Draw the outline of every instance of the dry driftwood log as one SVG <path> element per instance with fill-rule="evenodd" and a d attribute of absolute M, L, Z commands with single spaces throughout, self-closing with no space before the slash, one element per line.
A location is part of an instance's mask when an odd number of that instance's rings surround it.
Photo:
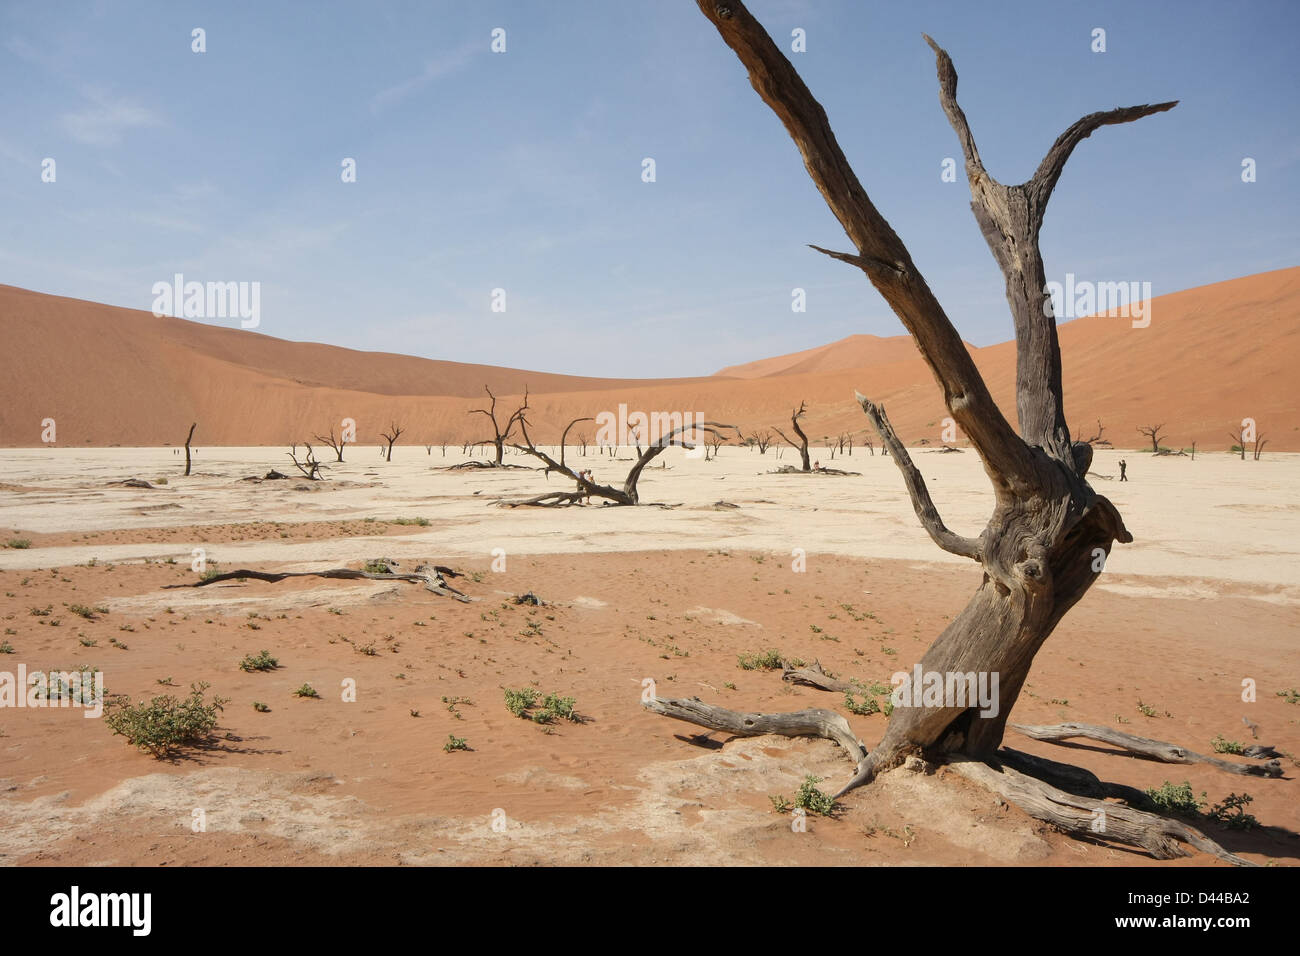
<path fill-rule="evenodd" d="M 185 584 L 163 585 L 165 589 L 182 588 L 196 588 L 239 578 L 248 578 L 273 583 L 289 578 L 310 576 L 331 579 L 399 580 L 424 584 L 425 590 L 466 603 L 474 600 L 448 584 L 444 577 L 460 577 L 460 573 L 446 567 L 420 565 L 411 573 L 379 573 L 353 569 L 332 569 L 320 571 L 296 572 L 267 572 L 249 569 L 240 569 L 215 575 Z"/>

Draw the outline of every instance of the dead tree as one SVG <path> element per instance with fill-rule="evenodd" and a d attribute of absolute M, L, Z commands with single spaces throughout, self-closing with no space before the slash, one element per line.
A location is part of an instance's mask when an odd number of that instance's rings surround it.
<path fill-rule="evenodd" d="M 704 440 L 706 447 L 706 460 L 710 459 L 710 452 L 713 459 L 717 458 L 720 447 L 726 443 L 724 437 L 719 434 L 708 434 Z"/>
<path fill-rule="evenodd" d="M 1244 427 L 1236 433 L 1228 433 L 1233 443 L 1229 451 L 1239 451 L 1241 460 L 1245 460 L 1246 447 L 1247 441 L 1245 438 L 1246 430 Z"/>
<path fill-rule="evenodd" d="M 1085 439 L 1081 437 L 1083 433 L 1080 431 L 1075 433 L 1074 444 L 1081 444 L 1096 445 L 1100 443 L 1104 432 L 1104 427 L 1099 418 L 1097 421 L 1097 430 L 1093 436 Z"/>
<path fill-rule="evenodd" d="M 754 434 L 751 438 L 754 446 L 758 448 L 760 454 L 765 454 L 772 440 L 771 432 L 768 429 Z"/>
<path fill-rule="evenodd" d="M 794 442 L 778 428 L 773 427 L 777 433 L 786 443 L 800 451 L 802 463 L 802 471 L 811 473 L 811 466 L 808 448 L 808 439 L 799 424 L 799 419 L 806 414 L 806 403 L 802 402 L 798 410 L 792 410 L 791 417 L 792 428 L 799 439 L 798 443 Z"/>
<path fill-rule="evenodd" d="M 519 424 L 528 409 L 528 393 L 526 387 L 522 405 L 508 417 L 503 430 L 498 421 L 496 412 L 497 398 L 486 384 L 485 389 L 491 401 L 487 409 L 478 408 L 469 410 L 469 414 L 483 414 L 490 420 L 493 430 L 493 438 L 476 443 L 483 445 L 491 444 L 496 448 L 495 465 L 503 464 L 504 448 L 515 426 Z"/>
<path fill-rule="evenodd" d="M 326 445 L 332 449 L 336 455 L 337 462 L 342 463 L 346 442 L 342 435 L 336 439 L 334 435 L 334 431 L 332 426 L 327 436 L 323 436 L 319 434 L 314 435 L 314 439 Z"/>
<path fill-rule="evenodd" d="M 191 425 L 185 441 L 185 445 L 186 463 L 184 475 L 186 477 L 190 476 L 191 472 L 191 440 L 197 424 L 196 422 Z"/>
<path fill-rule="evenodd" d="M 304 442 L 306 453 L 305 461 L 299 462 L 296 453 L 296 442 L 293 446 L 292 450 L 288 453 L 294 464 L 303 475 L 310 480 L 323 480 L 320 471 L 325 467 L 316 459 L 312 446 L 308 443 Z"/>
<path fill-rule="evenodd" d="M 1254 443 L 1253 460 L 1259 460 L 1266 441 L 1261 432 Z"/>
<path fill-rule="evenodd" d="M 858 402 L 900 470 L 922 526 L 941 549 L 978 563 L 983 579 L 967 605 L 933 642 L 918 664 L 925 674 L 999 674 L 996 709 L 930 699 L 894 708 L 881 740 L 868 753 L 836 713 L 804 710 L 798 714 L 740 714 L 691 699 L 652 699 L 644 705 L 653 712 L 739 735 L 770 733 L 825 736 L 842 744 L 858 768 L 839 796 L 917 753 L 941 760 L 1028 812 L 1066 831 L 1137 845 L 1162 858 L 1185 852 L 1176 841 L 1189 842 L 1235 863 L 1244 862 L 1182 823 L 1057 788 L 1102 787 L 1093 775 L 1039 758 L 1027 759 L 1001 747 L 1006 723 L 1038 650 L 1066 613 L 1088 592 L 1114 543 L 1133 541 L 1116 507 L 1087 483 L 1093 448 L 1072 442 L 1064 414 L 1060 347 L 1038 239 L 1048 200 L 1073 149 L 1102 126 L 1124 123 L 1173 108 L 1174 101 L 1088 114 L 1060 135 L 1028 182 L 1008 187 L 987 173 L 957 97 L 957 75 L 949 55 L 927 36 L 936 58 L 941 102 L 962 149 L 977 222 L 1004 277 L 1017 343 L 1016 400 L 1018 430 L 1004 417 L 960 337 L 902 242 L 872 202 L 843 154 L 821 107 L 784 54 L 739 0 L 697 0 L 700 9 L 747 68 L 753 88 L 785 124 L 821 194 L 856 248 L 852 253 L 817 250 L 860 268 L 907 328 L 939 384 L 947 409 L 979 455 L 993 486 L 996 507 L 978 538 L 950 531 L 936 510 L 923 478 L 879 405 L 858 394 Z M 1105 808 L 1110 823 L 1102 835 L 1089 830 L 1097 808 Z"/>
<path fill-rule="evenodd" d="M 537 448 L 528 433 L 526 417 L 519 418 L 521 436 L 526 444 L 511 444 L 519 451 L 536 457 L 544 463 L 547 477 L 554 471 L 576 482 L 576 490 L 571 492 L 556 491 L 521 500 L 504 500 L 499 503 L 509 507 L 527 506 L 550 507 L 574 505 L 593 496 L 601 498 L 615 505 L 632 506 L 640 504 L 637 484 L 644 468 L 667 448 L 676 445 L 689 450 L 694 447 L 686 437 L 687 432 L 693 432 L 692 440 L 699 441 L 703 435 L 716 434 L 718 429 L 730 429 L 734 426 L 709 421 L 673 428 L 648 445 L 640 454 L 628 473 L 621 487 L 599 484 L 569 467 L 564 461 L 565 441 L 569 429 L 579 422 L 593 420 L 589 418 L 574 419 L 566 426 L 561 440 L 559 461 Z"/>
<path fill-rule="evenodd" d="M 381 436 L 387 441 L 386 461 L 391 462 L 391 458 L 393 446 L 396 441 L 405 430 L 395 422 L 392 422 L 387 432 L 381 432 Z"/>
<path fill-rule="evenodd" d="M 1160 448 L 1159 443 L 1160 432 L 1165 428 L 1164 424 L 1156 424 L 1158 425 L 1138 426 L 1137 431 L 1151 440 L 1153 453 L 1159 453 Z"/>

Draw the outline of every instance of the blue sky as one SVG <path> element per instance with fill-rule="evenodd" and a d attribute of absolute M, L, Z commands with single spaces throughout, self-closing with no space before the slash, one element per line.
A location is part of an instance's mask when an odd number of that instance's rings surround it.
<path fill-rule="evenodd" d="M 636 377 L 708 374 L 722 366 L 821 344 L 853 333 L 900 334 L 903 328 L 859 272 L 807 249 L 806 243 L 849 249 L 779 122 L 754 94 L 738 61 L 690 0 L 507 2 L 8 2 L 0 10 L 0 283 L 149 310 L 153 283 L 172 279 L 261 282 L 261 333 L 283 338 L 559 372 Z M 1297 130 L 1299 3 L 999 2 L 997 17 L 968 2 L 875 3 L 832 0 L 754 0 L 748 5 L 787 51 L 793 28 L 806 30 L 807 52 L 788 54 L 823 105 L 866 190 L 903 239 L 964 337 L 981 346 L 1012 336 L 1000 276 L 970 214 L 965 180 L 941 182 L 941 162 L 960 153 L 937 99 L 934 58 L 920 37 L 927 31 L 954 56 L 962 101 L 989 172 L 1006 183 L 1027 179 L 1054 138 L 1084 112 L 1179 98 L 1175 111 L 1098 132 L 1077 149 L 1053 197 L 1042 239 L 1049 280 L 1150 281 L 1156 294 L 1300 263 L 1300 134 Z M 340 181 L 343 158 L 356 158 L 357 182 Z M 506 289 L 506 313 L 490 312 L 492 289 Z M 192 28 L 206 30 L 207 53 L 191 52 Z M 791 312 L 792 288 L 806 289 L 807 312 Z M 1240 181 L 1244 156 L 1257 161 L 1257 182 Z M 493 28 L 506 29 L 506 53 L 490 52 Z M 1093 28 L 1106 29 L 1106 53 L 1091 52 Z M 43 158 L 56 160 L 57 182 L 41 182 Z M 656 160 L 656 182 L 641 181 L 643 158 Z"/>

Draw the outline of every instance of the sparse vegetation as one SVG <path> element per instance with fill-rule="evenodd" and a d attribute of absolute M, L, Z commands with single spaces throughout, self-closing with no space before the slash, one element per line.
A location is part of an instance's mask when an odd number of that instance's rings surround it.
<path fill-rule="evenodd" d="M 448 739 L 443 746 L 443 751 L 449 753 L 455 751 L 467 751 L 470 749 L 465 739 L 449 734 Z"/>
<path fill-rule="evenodd" d="M 22 550 L 30 548 L 32 543 L 30 539 L 20 538 L 11 538 L 6 541 L 5 548 Z"/>
<path fill-rule="evenodd" d="M 756 654 L 743 653 L 738 656 L 738 666 L 744 670 L 774 670 L 781 669 L 783 665 L 781 653 L 774 649 L 769 650 Z"/>
<path fill-rule="evenodd" d="M 311 698 L 320 699 L 320 694 L 308 683 L 304 683 L 300 687 L 293 691 L 293 695 L 300 698 Z"/>
<path fill-rule="evenodd" d="M 211 702 L 205 701 L 205 692 L 211 686 L 203 682 L 192 683 L 190 696 L 183 699 L 170 695 L 154 697 L 149 703 L 112 705 L 103 719 L 114 734 L 124 736 L 130 744 L 159 758 L 168 756 L 183 748 L 200 744 L 210 738 L 217 724 L 217 714 L 230 699 L 214 696 Z"/>
<path fill-rule="evenodd" d="M 240 669 L 246 672 L 275 670 L 278 666 L 278 660 L 270 655 L 268 651 L 264 649 L 256 655 L 246 655 L 239 663 Z"/>
<path fill-rule="evenodd" d="M 1201 807 L 1205 805 L 1203 801 L 1196 799 L 1189 781 L 1184 781 L 1180 786 L 1166 780 L 1159 789 L 1149 788 L 1144 792 L 1157 811 L 1194 819 L 1199 816 Z"/>
<path fill-rule="evenodd" d="M 820 815 L 827 816 L 832 815 L 836 808 L 836 802 L 831 796 L 819 790 L 816 785 L 823 779 L 809 774 L 800 786 L 795 799 L 795 806 Z"/>
<path fill-rule="evenodd" d="M 1208 817 L 1231 829 L 1254 829 L 1260 826 L 1258 820 L 1252 815 L 1245 812 L 1245 807 L 1254 800 L 1249 794 L 1240 794 L 1231 793 L 1222 802 L 1213 806 L 1207 813 Z"/>
<path fill-rule="evenodd" d="M 1243 754 L 1245 750 L 1244 746 L 1238 742 L 1226 739 L 1221 735 L 1216 735 L 1212 742 L 1213 749 L 1217 753 L 1225 753 L 1239 755 Z"/>

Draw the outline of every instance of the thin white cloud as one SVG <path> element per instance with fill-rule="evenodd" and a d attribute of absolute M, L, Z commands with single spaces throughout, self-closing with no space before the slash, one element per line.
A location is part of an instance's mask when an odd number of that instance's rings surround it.
<path fill-rule="evenodd" d="M 84 91 L 86 98 L 91 101 L 90 105 L 79 111 L 65 114 L 60 118 L 64 129 L 75 141 L 94 146 L 112 146 L 120 142 L 125 132 L 132 129 L 155 127 L 163 124 L 161 118 L 148 109 L 123 98 L 115 97 L 101 91 L 92 89 Z"/>
<path fill-rule="evenodd" d="M 425 88 L 438 79 L 459 71 L 467 66 L 475 54 L 486 50 L 486 42 L 464 45 L 456 50 L 442 55 L 436 59 L 428 61 L 420 72 L 375 94 L 371 101 L 371 110 L 376 111 L 391 106 L 410 95 Z"/>

